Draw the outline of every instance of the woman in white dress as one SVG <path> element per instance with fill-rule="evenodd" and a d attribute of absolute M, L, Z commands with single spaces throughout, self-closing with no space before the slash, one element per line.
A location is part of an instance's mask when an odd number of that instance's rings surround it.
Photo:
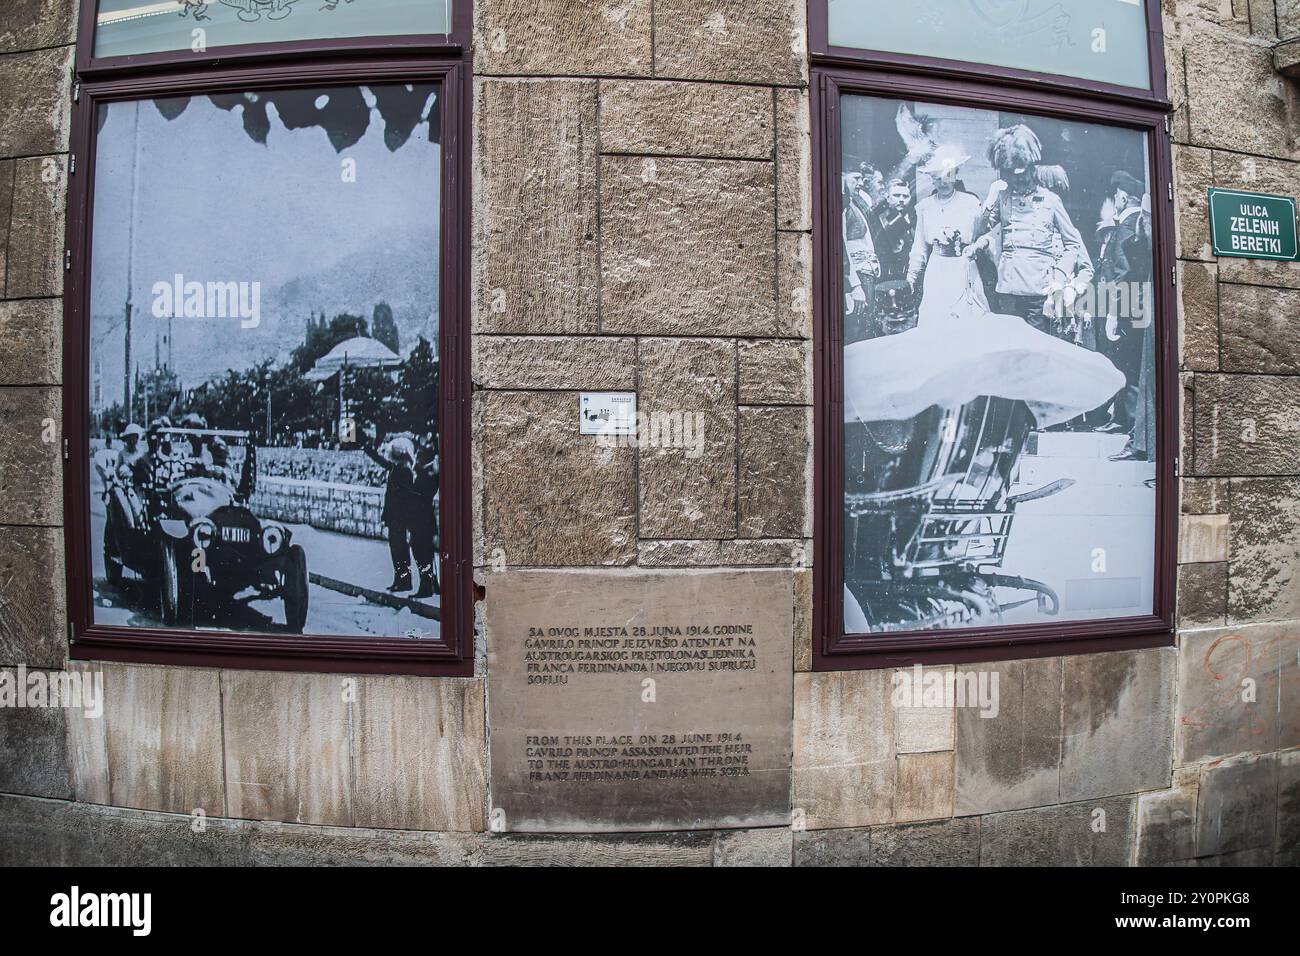
<path fill-rule="evenodd" d="M 946 144 L 937 148 L 932 157 L 920 170 L 932 177 L 933 193 L 917 204 L 915 234 L 908 265 L 907 280 L 914 289 L 923 278 L 923 291 L 918 323 L 955 320 L 954 308 L 968 293 L 985 312 L 988 307 L 974 262 L 963 254 L 973 239 L 982 204 L 975 195 L 956 189 L 960 167 L 971 158 L 956 145 Z"/>

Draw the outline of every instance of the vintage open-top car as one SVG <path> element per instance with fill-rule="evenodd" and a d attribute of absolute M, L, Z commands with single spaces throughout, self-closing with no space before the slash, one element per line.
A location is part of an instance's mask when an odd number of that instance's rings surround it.
<path fill-rule="evenodd" d="M 282 598 L 287 628 L 301 634 L 306 622 L 308 606 L 308 578 L 305 551 L 292 541 L 292 532 L 280 523 L 259 519 L 247 505 L 255 484 L 255 449 L 244 432 L 162 427 L 151 432 L 156 446 L 136 472 L 125 464 L 108 479 L 104 493 L 107 514 L 103 541 L 106 576 L 111 585 L 121 587 L 125 567 L 156 587 L 158 609 L 164 625 L 196 625 L 208 620 L 220 624 L 242 605 L 255 601 Z M 225 449 L 229 439 L 246 445 L 242 474 L 238 481 L 222 456 L 213 455 L 213 449 Z"/>

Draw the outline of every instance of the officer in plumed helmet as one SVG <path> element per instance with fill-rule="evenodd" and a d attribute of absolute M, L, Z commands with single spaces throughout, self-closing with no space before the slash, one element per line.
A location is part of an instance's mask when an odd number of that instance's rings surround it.
<path fill-rule="evenodd" d="M 988 148 L 988 158 L 1002 178 L 993 183 L 982 207 L 976 230 L 980 235 L 969 253 L 990 255 L 997 267 L 995 312 L 1019 316 L 1036 329 L 1065 338 L 1070 337 L 1060 323 L 1052 321 L 1049 299 L 1059 293 L 1068 308 L 1084 293 L 1093 276 L 1093 264 L 1078 231 L 1058 195 L 1040 184 L 1036 170 L 1042 159 L 1042 145 L 1036 133 L 1024 124 L 998 130 Z"/>

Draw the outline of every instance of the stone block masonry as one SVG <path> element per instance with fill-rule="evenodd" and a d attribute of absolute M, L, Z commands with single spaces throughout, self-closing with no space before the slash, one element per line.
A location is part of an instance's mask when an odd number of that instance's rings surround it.
<path fill-rule="evenodd" d="M 257 490 L 250 503 L 255 514 L 262 518 L 289 523 L 306 524 L 315 528 L 371 538 L 386 538 L 386 530 L 380 519 L 382 512 L 384 489 L 378 488 L 264 476 L 259 478 Z"/>
<path fill-rule="evenodd" d="M 1162 0 L 1173 121 L 1182 434 L 1177 647 L 960 666 L 999 677 L 999 713 L 893 705 L 893 670 L 812 672 L 812 352 L 812 166 L 805 0 L 475 0 L 472 201 L 474 561 L 491 610 L 496 569 L 571 569 L 593 584 L 586 600 L 655 569 L 712 570 L 741 586 L 753 568 L 790 570 L 790 825 L 667 833 L 537 836 L 492 832 L 486 652 L 472 678 L 361 677 L 352 702 L 339 695 L 342 676 L 66 661 L 61 456 L 34 436 L 61 411 L 63 268 L 74 0 L 12 0 L 0 5 L 0 461 L 0 668 L 97 669 L 106 677 L 103 720 L 0 709 L 0 864 L 575 863 L 714 865 L 1287 864 L 1300 863 L 1300 351 L 1300 264 L 1214 258 L 1205 198 L 1210 186 L 1300 196 L 1300 89 L 1272 68 L 1272 45 L 1300 31 L 1300 14 L 1291 0 Z M 266 516 L 377 537 L 383 477 L 358 454 L 306 453 L 308 472 L 267 450 L 255 509 Z M 604 447 L 577 434 L 578 391 L 636 390 L 644 411 L 700 413 L 704 454 L 674 448 Z M 198 807 L 209 816 L 207 835 L 194 835 L 186 819 Z"/>

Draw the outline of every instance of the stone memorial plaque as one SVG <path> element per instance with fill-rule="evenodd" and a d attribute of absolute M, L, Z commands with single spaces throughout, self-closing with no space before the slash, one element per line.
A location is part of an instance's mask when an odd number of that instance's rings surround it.
<path fill-rule="evenodd" d="M 736 572 L 513 571 L 492 576 L 488 584 L 487 623 L 492 808 L 490 825 L 497 831 L 542 832 L 642 831 L 787 825 L 790 821 L 792 674 L 792 575 L 776 569 Z"/>

